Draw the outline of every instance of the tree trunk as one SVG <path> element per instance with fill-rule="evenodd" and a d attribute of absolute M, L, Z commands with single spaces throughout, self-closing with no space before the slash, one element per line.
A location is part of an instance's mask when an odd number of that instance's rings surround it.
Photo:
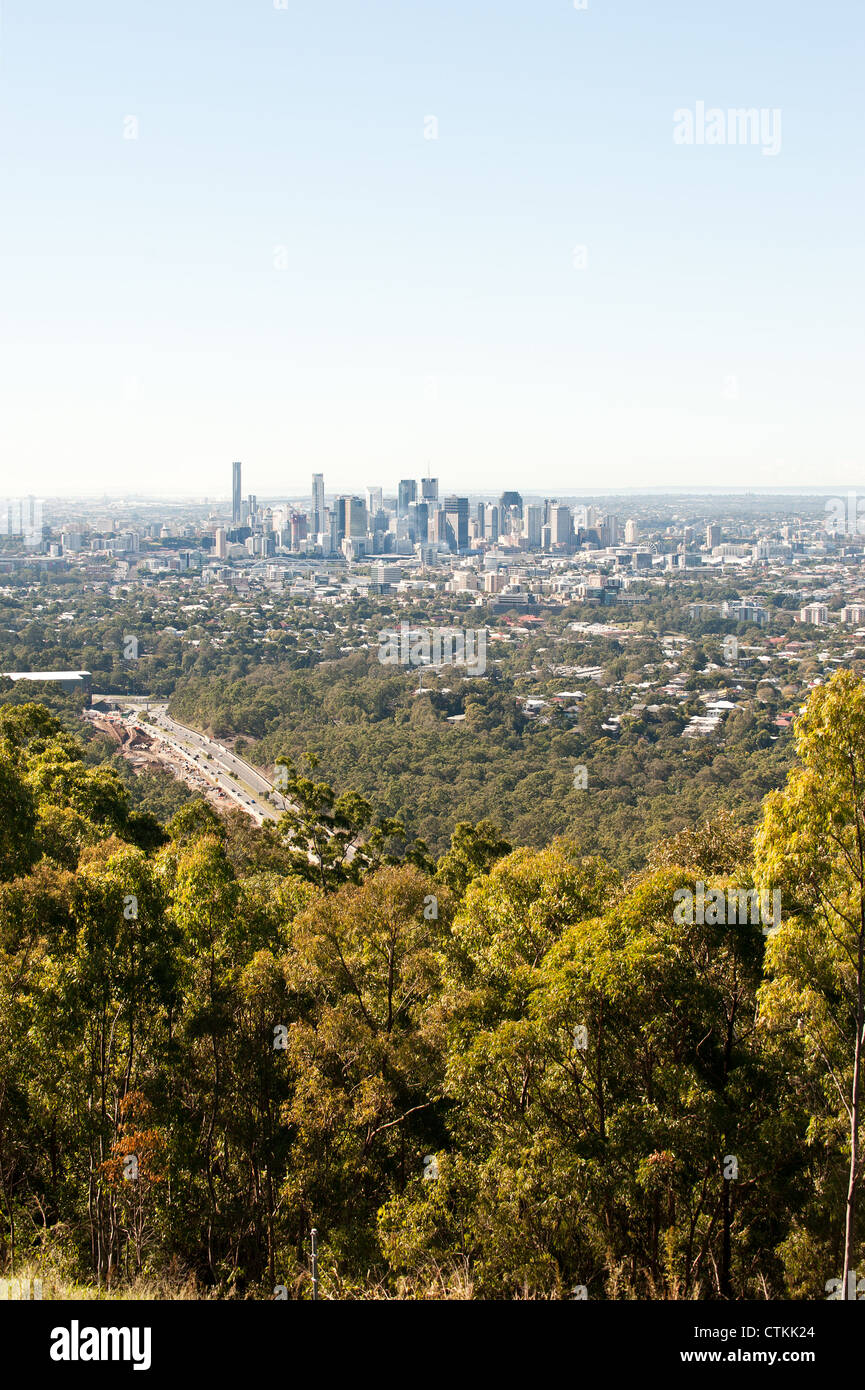
<path fill-rule="evenodd" d="M 860 922 L 856 982 L 857 997 L 856 1034 L 851 1102 L 851 1154 L 845 1218 L 844 1263 L 842 1286 L 842 1299 L 856 1299 L 856 1276 L 851 1267 L 854 1256 L 857 1190 L 859 1175 L 859 1159 L 860 1087 L 863 1034 L 865 1026 L 865 1001 L 862 996 L 865 983 L 865 898 L 860 894 Z"/>

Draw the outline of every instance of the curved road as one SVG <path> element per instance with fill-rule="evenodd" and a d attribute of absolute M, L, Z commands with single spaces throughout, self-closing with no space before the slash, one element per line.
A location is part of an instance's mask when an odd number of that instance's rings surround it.
<path fill-rule="evenodd" d="M 200 775 L 216 784 L 260 823 L 264 820 L 278 820 L 282 809 L 287 807 L 288 803 L 261 772 L 220 743 L 179 723 L 167 714 L 167 704 L 150 702 L 145 710 L 143 701 L 104 694 L 93 699 L 103 698 L 124 711 L 135 712 L 137 724 L 149 735 L 165 742 L 188 761 Z M 140 718 L 146 712 L 148 719 Z"/>

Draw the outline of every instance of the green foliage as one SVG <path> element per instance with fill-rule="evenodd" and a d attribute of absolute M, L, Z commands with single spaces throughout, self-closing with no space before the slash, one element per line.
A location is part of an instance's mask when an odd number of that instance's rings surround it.
<path fill-rule="evenodd" d="M 359 883 L 363 874 L 381 865 L 395 864 L 403 857 L 423 868 L 432 867 L 426 857 L 426 846 L 419 839 L 408 845 L 403 821 L 392 817 L 380 817 L 374 821 L 372 804 L 352 789 L 339 796 L 331 785 L 298 774 L 289 759 L 279 759 L 276 767 L 284 773 L 279 788 L 285 807 L 279 825 L 280 834 L 289 847 L 289 864 L 295 873 L 327 891 L 346 882 Z"/>
<path fill-rule="evenodd" d="M 541 847 L 557 836 L 569 836 L 625 872 L 643 867 L 651 844 L 727 807 L 740 819 L 755 819 L 763 796 L 781 783 L 789 765 L 790 735 L 780 739 L 772 721 L 779 709 L 775 688 L 768 704 L 752 700 L 730 714 L 721 747 L 719 739 L 682 739 L 687 714 L 704 712 L 672 702 L 634 714 L 631 681 L 642 679 L 643 663 L 661 656 L 655 641 L 624 648 L 614 640 L 573 641 L 563 634 L 556 643 L 556 660 L 608 666 L 613 651 L 625 665 L 623 686 L 608 693 L 586 680 L 578 714 L 552 706 L 541 719 L 528 719 L 517 700 L 540 693 L 530 670 L 532 651 L 520 649 L 478 681 L 453 670 L 427 694 L 417 696 L 417 675 L 378 665 L 372 653 L 354 653 L 305 668 L 233 659 L 224 681 L 192 673 L 181 678 L 170 700 L 171 712 L 181 721 L 222 737 L 238 734 L 250 742 L 245 756 L 262 768 L 312 758 L 318 780 L 334 788 L 337 797 L 358 787 L 379 816 L 401 820 L 408 839 L 420 838 L 437 858 L 446 853 L 456 824 L 495 821 L 510 843 Z M 574 763 L 586 766 L 587 790 L 574 787 Z M 712 688 L 718 673 L 706 672 L 705 687 Z M 611 715 L 624 716 L 616 729 L 608 726 Z"/>
<path fill-rule="evenodd" d="M 460 822 L 455 826 L 449 850 L 442 856 L 437 865 L 437 877 L 461 897 L 474 878 L 488 873 L 497 860 L 510 853 L 512 846 L 500 837 L 494 823 L 482 820 L 476 827 L 467 822 Z"/>
<path fill-rule="evenodd" d="M 865 917 L 865 686 L 844 672 L 813 694 L 796 730 L 799 765 L 766 803 L 752 859 L 754 805 L 744 813 L 680 814 L 624 857 L 639 869 L 626 878 L 586 833 L 514 849 L 489 819 L 459 821 L 436 866 L 397 815 L 373 810 L 373 799 L 298 772 L 286 753 L 285 814 L 262 827 L 194 798 L 175 808 L 167 825 L 136 802 L 114 767 L 93 763 L 58 719 L 31 704 L 0 708 L 0 1260 L 5 1269 L 60 1249 L 72 1273 L 106 1287 L 176 1271 L 228 1296 L 271 1297 L 276 1283 L 308 1297 L 305 1257 L 310 1226 L 318 1226 L 326 1278 L 342 1292 L 453 1280 L 478 1296 L 568 1298 L 579 1284 L 594 1298 L 812 1298 L 863 1253 L 849 1188 L 858 1186 L 858 1047 L 863 1013 L 861 955 Z M 677 921 L 675 895 L 700 880 L 722 894 L 750 884 L 783 893 L 783 921 L 769 936 L 753 922 Z M 657 755 L 659 742 L 605 748 L 606 733 L 593 752 L 612 794 Z M 383 687 L 399 705 L 400 677 L 359 686 L 354 710 L 361 735 L 380 716 Z M 568 766 L 601 708 L 591 699 L 580 731 L 551 723 L 541 736 Z M 695 749 L 692 771 L 737 776 L 733 757 Z M 490 681 L 491 697 L 471 696 L 479 729 L 500 693 Z M 515 717 L 504 741 L 532 737 Z M 463 738 L 451 725 L 417 737 Z"/>
<path fill-rule="evenodd" d="M 796 725 L 796 746 L 801 765 L 790 774 L 785 788 L 768 797 L 756 845 L 757 878 L 781 892 L 786 908 L 784 919 L 769 940 L 767 979 L 761 992 L 762 1019 L 771 1045 L 790 1071 L 795 1096 L 809 1118 L 807 1132 L 815 1185 L 814 1197 L 799 1218 L 787 1248 L 799 1286 L 815 1292 L 820 1283 L 816 1269 L 804 1274 L 801 1248 L 830 1250 L 847 1295 L 847 1275 L 865 1255 L 865 1240 L 859 1235 L 858 1198 L 862 1167 L 861 1109 L 865 998 L 865 684 L 843 669 L 815 690 Z"/>

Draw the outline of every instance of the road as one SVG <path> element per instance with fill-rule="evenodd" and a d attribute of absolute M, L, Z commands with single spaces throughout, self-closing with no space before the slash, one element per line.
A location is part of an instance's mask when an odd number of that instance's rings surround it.
<path fill-rule="evenodd" d="M 287 803 L 273 785 L 260 772 L 220 743 L 184 726 L 169 716 L 165 703 L 148 702 L 110 695 L 95 698 L 103 698 L 131 717 L 130 721 L 155 740 L 163 742 L 182 758 L 197 774 L 221 789 L 260 824 L 267 820 L 276 821 Z"/>

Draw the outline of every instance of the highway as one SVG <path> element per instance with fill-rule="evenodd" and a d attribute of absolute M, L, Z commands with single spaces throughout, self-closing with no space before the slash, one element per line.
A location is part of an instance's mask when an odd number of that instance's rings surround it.
<path fill-rule="evenodd" d="M 111 695 L 93 698 L 102 698 L 135 717 L 131 721 L 152 738 L 164 743 L 183 759 L 192 771 L 221 789 L 260 824 L 265 820 L 277 821 L 283 808 L 288 804 L 274 787 L 260 772 L 220 743 L 184 726 L 170 717 L 164 703 L 149 702 L 146 708 L 143 700 Z"/>

